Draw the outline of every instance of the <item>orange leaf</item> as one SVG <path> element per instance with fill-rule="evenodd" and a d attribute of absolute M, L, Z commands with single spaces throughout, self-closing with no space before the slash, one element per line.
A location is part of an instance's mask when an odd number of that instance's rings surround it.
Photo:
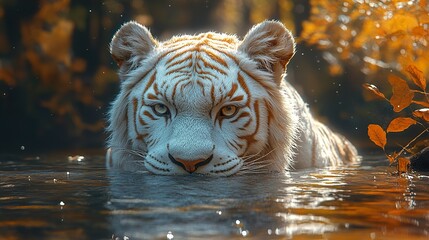
<path fill-rule="evenodd" d="M 371 84 L 366 83 L 362 85 L 364 88 L 368 90 L 376 96 L 382 98 L 382 99 L 386 99 L 385 95 L 381 92 L 379 90 L 376 86 Z"/>
<path fill-rule="evenodd" d="M 420 0 L 419 3 L 419 5 L 423 8 L 427 7 L 427 1 L 425 0 Z"/>
<path fill-rule="evenodd" d="M 413 115 L 416 117 L 422 118 L 423 119 L 428 122 L 429 122 L 429 108 L 424 108 L 420 109 L 413 111 Z"/>
<path fill-rule="evenodd" d="M 413 99 L 412 103 L 414 103 L 420 105 L 424 107 L 429 107 L 429 102 L 419 101 L 414 101 Z"/>
<path fill-rule="evenodd" d="M 399 112 L 410 105 L 414 96 L 414 94 L 410 89 L 406 81 L 398 77 L 393 75 L 389 75 L 388 80 L 392 87 L 393 93 L 393 94 L 390 100 L 390 104 L 392 105 L 395 112 Z"/>
<path fill-rule="evenodd" d="M 387 132 L 401 132 L 405 130 L 411 126 L 417 123 L 414 119 L 406 117 L 399 117 L 394 119 L 393 119 L 390 123 L 387 129 Z"/>
<path fill-rule="evenodd" d="M 429 32 L 422 27 L 423 26 L 419 26 L 414 28 L 413 28 L 411 32 L 415 37 L 425 37 L 427 36 Z"/>
<path fill-rule="evenodd" d="M 392 154 L 388 155 L 386 155 L 389 160 L 390 163 L 393 163 L 396 159 L 398 157 L 398 153 L 394 152 Z"/>
<path fill-rule="evenodd" d="M 410 160 L 406 158 L 402 157 L 400 158 L 398 158 L 398 172 L 400 173 L 404 173 L 408 171 L 408 168 L 410 164 Z"/>
<path fill-rule="evenodd" d="M 376 124 L 372 124 L 368 125 L 368 135 L 371 141 L 375 144 L 383 149 L 384 149 L 385 146 L 387 142 L 386 136 L 386 132 L 382 129 L 382 127 Z"/>
<path fill-rule="evenodd" d="M 406 70 L 413 82 L 424 91 L 425 91 L 426 87 L 426 80 L 425 80 L 423 72 L 413 65 L 408 65 L 406 68 Z"/>

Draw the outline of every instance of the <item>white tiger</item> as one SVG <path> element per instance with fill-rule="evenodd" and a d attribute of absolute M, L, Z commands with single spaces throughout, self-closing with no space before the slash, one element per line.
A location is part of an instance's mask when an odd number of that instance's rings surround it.
<path fill-rule="evenodd" d="M 107 166 L 138 170 L 143 169 L 155 174 L 186 174 L 193 173 L 226 176 L 234 174 L 260 173 L 310 167 L 336 166 L 359 161 L 355 147 L 345 138 L 336 134 L 313 118 L 303 100 L 290 84 L 284 80 L 287 64 L 294 54 L 295 43 L 291 33 L 278 21 L 266 21 L 253 27 L 241 42 L 234 36 L 210 32 L 194 35 L 176 36 L 165 42 L 158 42 L 145 27 L 135 22 L 128 22 L 117 31 L 111 42 L 111 55 L 118 65 L 121 82 L 120 92 L 110 109 L 107 130 L 110 134 L 108 141 Z"/>

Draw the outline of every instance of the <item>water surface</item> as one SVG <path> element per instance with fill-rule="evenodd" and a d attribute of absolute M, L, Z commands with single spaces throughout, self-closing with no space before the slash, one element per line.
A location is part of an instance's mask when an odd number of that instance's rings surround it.
<path fill-rule="evenodd" d="M 202 239 L 373 239 L 429 239 L 429 173 L 412 173 L 402 177 L 394 176 L 383 159 L 365 159 L 362 166 L 304 170 L 281 174 L 237 176 L 222 178 L 195 176 L 157 176 L 141 172 L 106 171 L 102 152 L 80 153 L 81 157 L 59 153 L 29 156 L 5 155 L 0 156 L 0 239 Z"/>

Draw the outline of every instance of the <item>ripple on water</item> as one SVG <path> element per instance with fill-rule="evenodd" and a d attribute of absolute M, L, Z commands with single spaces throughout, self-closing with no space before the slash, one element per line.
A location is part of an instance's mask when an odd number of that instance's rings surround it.
<path fill-rule="evenodd" d="M 175 239 L 210 238 L 221 239 L 248 238 L 255 239 L 280 238 L 379 239 L 427 239 L 429 226 L 429 195 L 428 174 L 414 173 L 402 177 L 392 176 L 382 159 L 356 167 L 305 170 L 282 174 L 236 176 L 225 178 L 213 178 L 198 176 L 158 176 L 147 174 L 105 170 L 103 155 L 79 154 L 50 154 L 37 157 L 0 157 L 0 231 L 4 237 L 23 239 L 30 237 L 69 239 L 107 239 L 113 236 L 122 239 Z M 69 160 L 67 156 L 85 156 L 82 160 Z"/>

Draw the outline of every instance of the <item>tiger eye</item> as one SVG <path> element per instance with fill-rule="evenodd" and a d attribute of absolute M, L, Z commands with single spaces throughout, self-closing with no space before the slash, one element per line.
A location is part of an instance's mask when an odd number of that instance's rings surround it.
<path fill-rule="evenodd" d="M 233 117 L 236 113 L 238 108 L 236 106 L 232 105 L 230 105 L 223 107 L 221 110 L 221 115 L 225 117 Z"/>
<path fill-rule="evenodd" d="M 162 116 L 160 115 L 164 115 L 168 114 L 169 110 L 168 110 L 167 106 L 166 106 L 162 104 L 157 104 L 153 106 L 153 109 L 156 114 Z"/>

